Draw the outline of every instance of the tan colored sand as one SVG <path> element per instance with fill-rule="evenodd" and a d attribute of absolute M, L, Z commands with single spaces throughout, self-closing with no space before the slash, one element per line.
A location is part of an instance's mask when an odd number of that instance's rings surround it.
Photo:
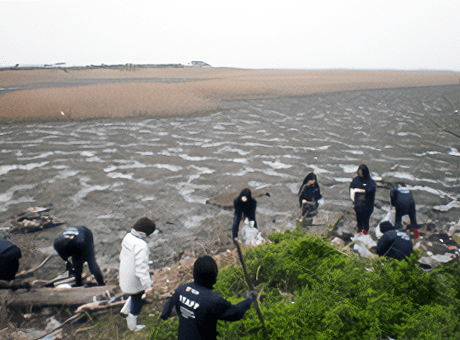
<path fill-rule="evenodd" d="M 174 115 L 181 116 L 211 112 L 220 108 L 223 101 L 276 97 L 348 90 L 459 84 L 460 73 L 452 72 L 408 72 L 374 71 L 334 71 L 282 70 L 248 70 L 221 68 L 137 68 L 133 71 L 103 68 L 12 70 L 0 70 L 0 87 L 4 88 L 34 84 L 42 84 L 53 83 L 55 87 L 15 91 L 0 96 L 0 120 L 6 121 L 27 120 L 56 120 L 69 119 L 76 120 L 100 117 L 118 118 L 122 117 L 145 116 L 161 117 Z M 60 83 L 78 79 L 96 79 L 136 79 L 136 82 L 111 83 L 84 86 L 60 87 Z M 139 81 L 146 78 L 154 78 L 163 82 Z M 164 82 L 170 80 L 177 82 Z"/>

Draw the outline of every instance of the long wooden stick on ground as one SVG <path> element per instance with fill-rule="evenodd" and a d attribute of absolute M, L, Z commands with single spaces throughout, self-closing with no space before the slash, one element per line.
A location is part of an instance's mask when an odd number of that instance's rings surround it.
<path fill-rule="evenodd" d="M 37 270 L 43 266 L 50 258 L 54 256 L 54 254 L 52 254 L 48 256 L 36 267 L 22 272 L 21 272 L 16 275 L 17 279 L 18 278 L 22 276 L 26 275 Z"/>
<path fill-rule="evenodd" d="M 247 271 L 243 256 L 240 245 L 239 245 L 238 241 L 234 240 L 234 243 L 237 249 L 237 250 L 242 267 L 249 289 L 254 290 L 255 290 L 255 288 L 253 284 Z M 267 333 L 262 315 L 258 304 L 257 298 L 254 302 L 254 306 L 256 310 L 257 315 L 261 323 L 263 334 L 266 339 L 267 337 Z"/>

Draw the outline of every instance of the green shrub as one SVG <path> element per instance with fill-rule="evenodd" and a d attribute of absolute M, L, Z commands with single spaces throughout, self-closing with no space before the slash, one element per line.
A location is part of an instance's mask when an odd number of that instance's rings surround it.
<path fill-rule="evenodd" d="M 318 237 L 307 235 L 298 230 L 281 233 L 275 233 L 268 236 L 272 243 L 245 249 L 244 256 L 248 271 L 261 294 L 259 304 L 267 332 L 271 339 L 374 339 L 378 340 L 392 338 L 400 340 L 407 339 L 460 339 L 460 327 L 457 322 L 460 311 L 459 295 L 460 271 L 457 261 L 427 273 L 420 268 L 417 261 L 420 255 L 417 251 L 405 262 L 385 258 L 367 259 L 341 253 Z M 237 322 L 218 322 L 219 339 L 264 339 L 261 325 L 254 308 L 250 308 L 242 320 Z M 234 304 L 244 298 L 247 287 L 242 270 L 238 267 L 221 268 L 215 289 Z M 172 320 L 162 323 L 150 334 L 150 339 L 174 339 L 177 335 L 177 317 Z"/>

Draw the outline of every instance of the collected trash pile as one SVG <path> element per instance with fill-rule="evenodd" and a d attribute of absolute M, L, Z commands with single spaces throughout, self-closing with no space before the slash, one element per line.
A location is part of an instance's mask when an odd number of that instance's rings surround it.
<path fill-rule="evenodd" d="M 49 214 L 51 208 L 41 207 L 29 207 L 23 212 L 13 217 L 12 225 L 13 225 L 11 232 L 20 233 L 29 233 L 39 231 L 45 229 L 51 228 L 63 224 L 63 222 Z"/>

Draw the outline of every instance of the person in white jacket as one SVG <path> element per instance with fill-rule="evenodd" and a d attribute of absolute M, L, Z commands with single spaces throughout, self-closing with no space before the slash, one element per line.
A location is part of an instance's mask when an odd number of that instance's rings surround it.
<path fill-rule="evenodd" d="M 152 290 L 152 282 L 149 271 L 149 248 L 146 241 L 147 237 L 155 231 L 156 227 L 155 222 L 145 217 L 138 220 L 134 225 L 131 230 L 124 238 L 122 242 L 122 248 L 120 254 L 120 260 L 119 281 L 121 290 L 125 293 L 130 294 L 130 304 L 129 313 L 127 317 L 127 325 L 130 330 L 135 331 L 142 329 L 146 325 L 137 325 L 137 319 L 144 303 L 142 297 L 144 293 L 149 294 Z"/>

